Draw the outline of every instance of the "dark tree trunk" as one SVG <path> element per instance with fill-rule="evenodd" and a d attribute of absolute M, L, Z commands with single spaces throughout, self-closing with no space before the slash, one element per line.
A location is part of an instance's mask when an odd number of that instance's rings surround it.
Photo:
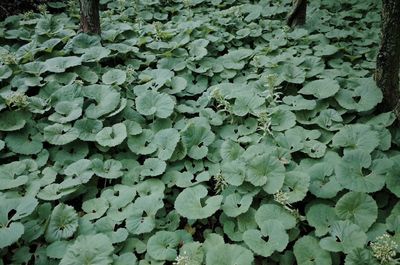
<path fill-rule="evenodd" d="M 83 32 L 91 34 L 100 34 L 101 32 L 100 24 L 99 9 L 99 0 L 79 0 L 80 4 L 81 28 Z"/>
<path fill-rule="evenodd" d="M 377 58 L 377 63 L 375 75 L 375 79 L 378 87 L 383 91 L 383 101 L 379 107 L 381 111 L 394 111 L 397 117 L 397 120 L 400 121 L 400 103 L 399 78 L 400 56 L 400 0 L 383 0 L 382 13 L 382 26 L 381 31 L 382 35 L 381 46 Z"/>
<path fill-rule="evenodd" d="M 307 1 L 308 0 L 293 0 L 293 9 L 291 13 L 289 15 L 287 19 L 287 23 L 290 27 L 294 27 L 300 25 L 304 25 L 306 21 Z"/>

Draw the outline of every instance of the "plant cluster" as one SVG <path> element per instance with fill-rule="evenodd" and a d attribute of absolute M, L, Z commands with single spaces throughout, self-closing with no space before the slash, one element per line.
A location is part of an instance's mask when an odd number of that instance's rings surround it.
<path fill-rule="evenodd" d="M 288 264 L 358 265 L 397 264 L 400 239 L 400 130 L 391 126 L 395 119 L 392 113 L 373 114 L 374 109 L 383 97 L 372 78 L 379 39 L 380 7 L 376 0 L 311 0 L 309 21 L 304 28 L 290 29 L 284 26 L 284 17 L 290 9 L 291 0 L 163 0 L 101 1 L 102 38 L 79 33 L 79 11 L 75 2 L 66 3 L 66 13 L 52 15 L 42 8 L 42 12 L 9 17 L 0 26 L 0 264 L 74 265 L 79 264 L 106 265 L 181 265 Z"/>

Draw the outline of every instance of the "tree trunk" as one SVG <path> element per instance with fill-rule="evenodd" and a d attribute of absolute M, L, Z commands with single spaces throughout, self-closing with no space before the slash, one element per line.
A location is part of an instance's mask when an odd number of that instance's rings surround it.
<path fill-rule="evenodd" d="M 290 27 L 294 27 L 300 25 L 304 25 L 306 21 L 307 1 L 308 0 L 293 0 L 293 9 L 291 13 L 289 15 L 287 19 L 287 23 Z"/>
<path fill-rule="evenodd" d="M 80 4 L 81 28 L 83 32 L 91 34 L 100 34 L 101 32 L 100 24 L 99 9 L 99 0 L 79 0 Z"/>
<path fill-rule="evenodd" d="M 377 63 L 375 75 L 375 79 L 378 87 L 383 91 L 383 101 L 379 107 L 380 110 L 385 112 L 390 111 L 394 111 L 398 121 L 400 121 L 400 103 L 399 78 L 400 56 L 400 0 L 383 0 L 382 13 L 382 26 L 381 31 L 382 35 L 381 46 L 377 58 Z"/>

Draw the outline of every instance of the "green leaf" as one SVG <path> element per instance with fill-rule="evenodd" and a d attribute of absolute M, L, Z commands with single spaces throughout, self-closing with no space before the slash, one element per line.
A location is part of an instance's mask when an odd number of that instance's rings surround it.
<path fill-rule="evenodd" d="M 81 65 L 82 61 L 80 57 L 72 56 L 69 56 L 65 57 L 56 57 L 46 60 L 45 63 L 46 71 L 54 73 L 62 73 L 66 71 L 66 69 L 76 66 Z"/>
<path fill-rule="evenodd" d="M 172 261 L 177 257 L 177 253 L 176 249 L 178 246 L 180 241 L 178 236 L 175 232 L 163 231 L 159 231 L 150 237 L 147 243 L 147 249 L 148 253 L 153 259 L 158 260 L 165 260 Z"/>
<path fill-rule="evenodd" d="M 309 175 L 304 172 L 303 172 L 295 170 L 286 173 L 283 186 L 281 190 L 285 193 L 288 199 L 287 202 L 290 203 L 298 202 L 304 199 L 308 191 L 308 188 L 310 184 L 310 179 Z"/>
<path fill-rule="evenodd" d="M 81 58 L 83 62 L 99 62 L 101 59 L 106 58 L 108 57 L 111 52 L 109 49 L 99 46 L 94 46 L 94 47 L 87 48 Z"/>
<path fill-rule="evenodd" d="M 126 80 L 126 72 L 119 69 L 112 69 L 103 74 L 102 78 L 102 82 L 107 85 L 115 84 L 120 85 L 122 85 Z"/>
<path fill-rule="evenodd" d="M 330 230 L 330 236 L 328 237 L 322 238 L 320 242 L 320 246 L 324 249 L 333 252 L 340 252 L 349 253 L 353 250 L 359 248 L 363 248 L 367 240 L 367 236 L 360 227 L 354 224 L 347 220 L 345 221 L 338 221 L 332 224 Z"/>
<path fill-rule="evenodd" d="M 75 128 L 68 125 L 59 124 L 55 123 L 57 124 L 50 125 L 44 128 L 44 139 L 48 141 L 50 143 L 56 145 L 64 145 L 73 141 L 77 139 L 79 135 L 79 131 Z"/>
<path fill-rule="evenodd" d="M 372 130 L 370 126 L 361 124 L 354 124 L 350 125 L 345 125 L 338 133 L 336 133 L 332 139 L 332 147 L 345 147 L 345 153 L 350 150 L 361 150 L 370 153 L 379 146 L 379 139 L 377 131 Z"/>
<path fill-rule="evenodd" d="M 123 175 L 122 168 L 123 166 L 121 162 L 117 160 L 111 159 L 106 160 L 103 164 L 103 161 L 99 159 L 93 159 L 92 162 L 93 168 L 93 172 L 98 176 L 107 179 L 115 179 L 119 178 Z"/>
<path fill-rule="evenodd" d="M 183 144 L 188 151 L 188 156 L 194 159 L 198 160 L 203 158 L 207 155 L 208 151 L 208 146 L 214 142 L 215 136 L 213 132 L 209 129 L 199 124 L 189 123 L 184 130 L 181 131 L 181 139 Z"/>
<path fill-rule="evenodd" d="M 115 124 L 111 127 L 106 127 L 97 133 L 95 138 L 97 143 L 99 143 L 101 146 L 112 147 L 116 146 L 122 143 L 127 137 L 127 132 L 126 127 L 124 123 L 119 123 Z"/>
<path fill-rule="evenodd" d="M 350 110 L 355 110 L 359 112 L 367 111 L 373 109 L 376 105 L 382 101 L 383 96 L 381 91 L 376 85 L 375 81 L 371 78 L 361 78 L 352 81 L 349 85 L 350 89 L 342 89 L 336 94 L 335 98 L 341 107 Z"/>
<path fill-rule="evenodd" d="M 343 157 L 342 161 L 335 166 L 335 171 L 337 180 L 343 187 L 353 191 L 370 193 L 371 192 L 375 192 L 381 189 L 385 184 L 385 176 L 394 163 L 389 159 L 383 158 L 374 160 L 371 164 L 371 156 L 367 153 L 360 150 L 356 150 L 354 151 L 348 151 Z"/>
<path fill-rule="evenodd" d="M 277 131 L 284 131 L 289 129 L 296 125 L 296 117 L 294 113 L 288 110 L 285 110 L 277 108 L 272 112 L 271 117 L 271 126 L 272 130 Z"/>
<path fill-rule="evenodd" d="M 164 172 L 166 168 L 166 164 L 163 160 L 156 158 L 147 158 L 144 162 L 141 172 L 141 176 L 156 176 L 160 175 Z"/>
<path fill-rule="evenodd" d="M 180 139 L 180 137 L 179 132 L 175 129 L 171 128 L 167 128 L 159 131 L 155 134 L 154 139 L 154 144 L 157 145 L 158 152 L 157 153 L 158 158 L 163 160 L 165 161 L 171 158 Z"/>
<path fill-rule="evenodd" d="M 241 194 L 237 193 L 232 193 L 234 194 L 230 194 L 224 198 L 221 208 L 227 216 L 231 217 L 235 217 L 239 215 L 248 211 L 253 200 L 252 196 L 248 194 L 242 196 Z"/>
<path fill-rule="evenodd" d="M 8 135 L 4 138 L 8 148 L 12 151 L 19 154 L 30 155 L 38 154 L 42 149 L 43 145 L 39 136 L 40 134 L 34 126 L 26 126 L 26 127 L 18 131 L 11 134 L 6 134 Z"/>
<path fill-rule="evenodd" d="M 136 107 L 138 112 L 142 114 L 147 116 L 154 115 L 160 118 L 165 118 L 169 117 L 172 113 L 174 108 L 175 103 L 173 99 L 169 95 L 152 91 L 146 91 L 141 95 L 136 98 Z"/>
<path fill-rule="evenodd" d="M 201 185 L 197 185 L 197 186 L 186 188 L 178 195 L 174 203 L 176 211 L 181 215 L 189 219 L 202 219 L 210 217 L 213 214 L 219 209 L 223 197 L 219 195 L 215 196 L 209 197 L 205 200 L 204 207 L 201 202 L 201 199 L 206 198 L 208 192 L 206 188 Z"/>
<path fill-rule="evenodd" d="M 219 244 L 213 246 L 210 250 L 206 252 L 206 265 L 234 265 L 238 264 L 243 265 L 249 265 L 253 264 L 254 257 L 251 251 L 241 246 L 233 244 Z"/>
<path fill-rule="evenodd" d="M 329 252 L 321 248 L 317 239 L 311 236 L 304 236 L 298 239 L 294 245 L 293 250 L 298 265 L 315 265 L 319 264 L 330 265 L 332 264 L 331 258 Z"/>
<path fill-rule="evenodd" d="M 264 257 L 268 257 L 272 255 L 276 251 L 280 252 L 284 250 L 287 245 L 289 241 L 289 237 L 284 228 L 281 222 L 277 220 L 269 220 L 268 222 L 264 222 L 261 227 L 261 231 L 253 229 L 248 230 L 243 233 L 243 240 L 255 253 Z"/>
<path fill-rule="evenodd" d="M 335 211 L 338 217 L 344 220 L 349 220 L 361 227 L 366 232 L 376 220 L 378 215 L 378 207 L 374 199 L 370 196 L 364 193 L 358 192 L 348 192 L 340 198 L 337 202 L 335 207 Z"/>
<path fill-rule="evenodd" d="M 281 223 L 286 230 L 293 228 L 296 224 L 296 218 L 286 210 L 279 206 L 274 204 L 263 204 L 263 205 L 259 207 L 255 215 L 255 219 L 258 225 L 262 228 L 264 224 L 275 220 Z"/>
<path fill-rule="evenodd" d="M 26 123 L 26 120 L 29 119 L 29 114 L 25 112 L 21 111 L 4 111 L 0 113 L 0 131 L 15 131 L 20 129 L 24 127 Z"/>
<path fill-rule="evenodd" d="M 298 91 L 298 93 L 306 95 L 312 95 L 316 97 L 318 99 L 323 99 L 328 98 L 333 96 L 339 91 L 340 87 L 337 81 L 332 79 L 327 78 L 325 79 L 317 80 L 307 83 L 303 88 Z"/>
<path fill-rule="evenodd" d="M 3 238 L 0 242 L 0 249 L 9 246 L 18 241 L 19 238 L 23 235 L 24 231 L 24 225 L 18 222 L 14 222 L 9 225 L 10 226 L 0 228 L 0 238 Z"/>
<path fill-rule="evenodd" d="M 61 101 L 57 102 L 54 108 L 56 112 L 49 116 L 48 120 L 55 122 L 61 123 L 65 123 L 70 122 L 79 118 L 82 114 L 82 112 L 83 98 L 76 98 L 76 99 L 69 101 Z"/>
<path fill-rule="evenodd" d="M 282 186 L 284 181 L 285 175 L 285 169 L 281 161 L 271 154 L 263 154 L 255 157 L 248 162 L 246 166 L 246 181 L 247 181 L 256 186 L 263 186 L 264 190 L 271 194 L 276 193 Z"/>
<path fill-rule="evenodd" d="M 118 106 L 120 101 L 120 93 L 114 89 L 108 86 L 95 84 L 95 85 L 86 86 L 82 91 L 85 97 L 95 100 L 96 104 L 93 103 L 88 106 L 85 111 L 86 116 L 91 119 L 96 119 L 115 110 Z"/>
<path fill-rule="evenodd" d="M 57 241 L 62 239 L 66 239 L 72 237 L 78 227 L 78 216 L 74 208 L 70 206 L 60 203 L 53 210 L 51 214 L 49 222 L 45 233 L 46 241 L 51 242 Z"/>
<path fill-rule="evenodd" d="M 393 163 L 393 167 L 389 169 L 388 174 L 386 174 L 386 187 L 394 194 L 399 198 L 400 198 L 400 180 L 399 176 L 400 168 L 400 155 L 397 155 L 390 158 Z"/>
<path fill-rule="evenodd" d="M 113 263 L 112 254 L 114 249 L 111 243 L 109 238 L 103 234 L 94 234 L 92 235 L 82 235 L 76 238 L 73 244 L 67 249 L 65 254 L 61 260 L 60 265 L 92 264 L 93 265 L 109 265 Z"/>
<path fill-rule="evenodd" d="M 7 78 L 11 77 L 11 76 L 13 72 L 11 68 L 9 66 L 5 65 L 1 65 L 0 68 L 0 81 L 3 80 L 7 79 Z"/>
<path fill-rule="evenodd" d="M 345 261 L 345 265 L 379 265 L 380 263 L 373 256 L 370 250 L 366 249 L 364 249 L 358 248 L 360 249 L 355 249 L 346 255 Z"/>

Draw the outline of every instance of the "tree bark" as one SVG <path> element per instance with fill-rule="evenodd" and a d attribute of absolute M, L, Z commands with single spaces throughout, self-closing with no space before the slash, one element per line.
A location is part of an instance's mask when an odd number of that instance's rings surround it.
<path fill-rule="evenodd" d="M 81 27 L 82 31 L 89 34 L 100 34 L 101 32 L 100 22 L 99 11 L 99 0 L 79 0 L 80 6 L 80 13 L 81 19 L 80 17 Z"/>
<path fill-rule="evenodd" d="M 293 0 L 293 9 L 289 15 L 287 19 L 287 24 L 291 27 L 299 26 L 300 25 L 304 25 L 306 21 L 307 1 L 308 0 Z"/>
<path fill-rule="evenodd" d="M 377 58 L 377 62 L 375 74 L 376 85 L 383 91 L 383 102 L 379 105 L 379 109 L 384 112 L 390 111 L 394 111 L 398 121 L 400 121 L 400 101 L 399 80 L 400 58 L 400 0 L 383 0 L 382 13 L 382 18 L 381 37 L 382 37 L 380 49 Z"/>

